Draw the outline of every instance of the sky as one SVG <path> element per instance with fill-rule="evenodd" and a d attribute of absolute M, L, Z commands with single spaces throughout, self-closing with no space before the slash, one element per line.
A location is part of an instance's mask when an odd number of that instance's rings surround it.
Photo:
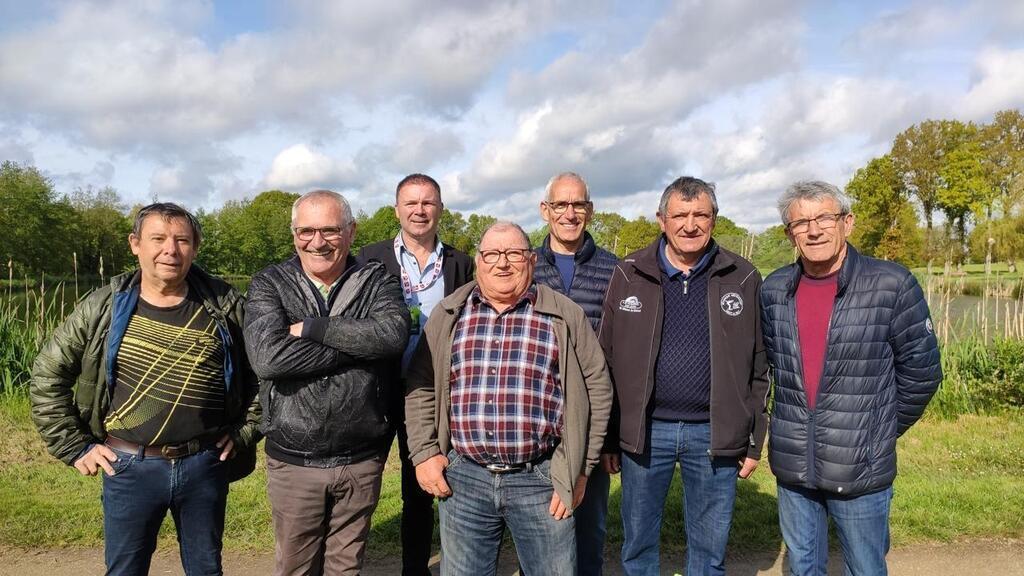
<path fill-rule="evenodd" d="M 38 167 L 62 194 L 87 186 L 115 188 L 128 205 L 168 200 L 207 210 L 272 189 L 301 192 L 324 187 L 342 192 L 357 211 L 371 212 L 394 201 L 394 186 L 407 173 L 424 172 L 439 180 L 447 208 L 515 220 L 530 230 L 541 225 L 537 207 L 550 176 L 572 170 L 587 179 L 596 210 L 653 218 L 662 189 L 679 175 L 692 175 L 716 183 L 721 214 L 754 231 L 779 223 L 774 201 L 790 182 L 817 178 L 843 186 L 867 161 L 888 151 L 895 135 L 916 122 L 938 118 L 988 123 L 997 110 L 1024 107 L 1024 3 L 1018 0 L 930 1 L 911 2 L 746 0 L 685 1 L 529 0 L 222 1 L 180 0 L 88 1 L 0 0 L 0 158 Z"/>

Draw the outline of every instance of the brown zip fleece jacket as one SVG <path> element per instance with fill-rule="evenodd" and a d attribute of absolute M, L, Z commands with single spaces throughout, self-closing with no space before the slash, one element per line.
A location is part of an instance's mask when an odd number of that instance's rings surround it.
<path fill-rule="evenodd" d="M 551 316 L 556 328 L 559 347 L 559 370 L 564 402 L 561 441 L 552 455 L 551 468 L 553 485 L 563 503 L 571 504 L 576 477 L 588 474 L 598 464 L 612 403 L 612 393 L 607 366 L 596 336 L 582 309 L 566 297 L 543 285 L 537 285 L 536 311 Z M 451 447 L 449 431 L 451 353 L 455 326 L 470 294 L 477 284 L 473 280 L 442 300 L 431 315 L 410 365 L 406 381 L 405 409 L 410 458 L 415 466 L 437 454 L 447 454 Z"/>
<path fill-rule="evenodd" d="M 769 388 L 766 355 L 762 340 L 760 309 L 761 276 L 753 265 L 736 254 L 719 247 L 709 266 L 708 307 L 710 328 L 711 370 L 710 420 L 711 424 L 711 456 L 760 458 L 768 420 L 766 401 Z M 599 337 L 608 362 L 614 386 L 616 403 L 605 444 L 605 452 L 616 453 L 623 450 L 636 454 L 643 454 L 647 447 L 658 354 L 660 349 L 664 311 L 660 264 L 658 258 L 659 238 L 653 244 L 625 257 L 615 269 L 606 295 Z"/>

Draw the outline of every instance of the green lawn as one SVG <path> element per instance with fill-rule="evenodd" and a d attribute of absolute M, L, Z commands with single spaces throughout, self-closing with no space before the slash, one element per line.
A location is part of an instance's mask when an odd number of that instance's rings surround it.
<path fill-rule="evenodd" d="M 965 416 L 953 421 L 926 419 L 900 441 L 900 468 L 892 514 L 893 545 L 978 537 L 1024 537 L 1024 493 L 1019 474 L 1024 468 L 1024 414 L 1000 416 Z M 27 399 L 13 396 L 0 402 L 0 545 L 28 547 L 101 546 L 102 524 L 98 478 L 86 478 L 47 455 L 29 420 Z M 751 481 L 741 481 L 730 544 L 737 551 L 778 550 L 782 544 L 777 524 L 774 481 L 765 462 Z M 259 466 L 253 476 L 233 485 L 229 503 L 225 542 L 226 548 L 272 551 L 273 544 L 263 468 Z M 386 471 L 381 503 L 375 515 L 370 551 L 373 555 L 397 554 L 400 502 L 397 456 L 394 450 Z M 683 548 L 683 532 L 680 489 L 677 477 L 666 510 L 662 544 L 670 550 Z M 613 480 L 609 522 L 609 549 L 621 545 L 621 526 L 618 513 L 620 490 L 617 477 Z M 164 526 L 164 545 L 173 545 L 173 528 L 168 521 Z"/>

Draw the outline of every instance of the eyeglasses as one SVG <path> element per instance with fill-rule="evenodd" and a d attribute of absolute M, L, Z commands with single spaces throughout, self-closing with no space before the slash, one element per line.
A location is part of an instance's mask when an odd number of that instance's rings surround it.
<path fill-rule="evenodd" d="M 544 203 L 556 214 L 564 214 L 570 205 L 576 214 L 583 214 L 589 212 L 592 208 L 592 201 L 564 202 L 565 201 L 551 202 L 545 201 Z"/>
<path fill-rule="evenodd" d="M 528 257 L 532 252 L 530 249 L 510 249 L 506 250 L 481 250 L 479 253 L 484 263 L 489 264 L 494 264 L 498 262 L 503 254 L 509 263 L 521 263 L 526 261 Z"/>
<path fill-rule="evenodd" d="M 801 219 L 792 221 L 786 224 L 786 228 L 793 234 L 800 234 L 808 231 L 812 221 L 817 223 L 818 227 L 823 230 L 830 229 L 835 227 L 839 219 L 847 214 L 843 212 L 838 213 L 825 213 L 811 219 Z"/>
<path fill-rule="evenodd" d="M 316 228 L 314 227 L 296 227 L 292 229 L 294 234 L 299 240 L 306 241 L 312 241 L 318 231 L 325 241 L 335 240 L 341 237 L 342 231 L 342 227 L 334 226 Z"/>

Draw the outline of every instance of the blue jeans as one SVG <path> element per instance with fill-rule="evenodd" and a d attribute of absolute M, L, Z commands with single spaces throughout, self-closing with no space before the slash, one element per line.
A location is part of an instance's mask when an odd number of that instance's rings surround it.
<path fill-rule="evenodd" d="M 105 556 L 108 575 L 145 575 L 149 573 L 150 560 L 156 545 L 159 528 L 169 510 L 177 530 L 182 565 L 186 575 L 222 575 L 221 553 L 228 485 L 226 463 L 219 461 L 219 450 L 211 449 L 186 457 L 172 460 L 113 450 L 119 459 L 113 463 L 114 476 L 104 475 L 102 492 Z"/>
<path fill-rule="evenodd" d="M 686 558 L 686 575 L 691 576 L 724 574 L 724 562 L 736 491 L 738 458 L 710 458 L 710 424 L 673 422 L 651 420 L 650 447 L 643 455 L 622 453 L 622 516 L 624 531 L 622 561 L 625 575 L 630 576 L 660 575 L 659 544 L 664 505 L 676 465 L 680 464 L 683 484 L 684 516 L 687 545 Z"/>
<path fill-rule="evenodd" d="M 589 476 L 583 501 L 574 511 L 577 555 L 577 576 L 601 576 L 602 572 L 610 480 L 608 473 L 598 464 Z"/>
<path fill-rule="evenodd" d="M 493 473 L 451 450 L 448 455 L 450 462 L 445 474 L 453 495 L 440 501 L 439 508 L 442 553 L 441 576 L 485 576 L 496 574 L 498 555 L 505 527 L 509 528 L 522 566 L 528 575 L 573 576 L 576 558 L 573 517 L 556 521 L 548 511 L 553 492 L 550 474 L 550 459 L 542 461 L 528 470 L 502 474 Z"/>
<path fill-rule="evenodd" d="M 849 576 L 875 576 L 888 574 L 885 558 L 889 548 L 889 514 L 893 490 L 891 486 L 879 492 L 852 497 L 843 497 L 821 491 L 778 484 L 778 506 L 781 531 L 786 545 L 791 574 L 795 576 L 823 576 L 827 574 L 828 552 L 828 518 L 831 517 L 836 528 L 844 559 L 844 575 Z"/>

